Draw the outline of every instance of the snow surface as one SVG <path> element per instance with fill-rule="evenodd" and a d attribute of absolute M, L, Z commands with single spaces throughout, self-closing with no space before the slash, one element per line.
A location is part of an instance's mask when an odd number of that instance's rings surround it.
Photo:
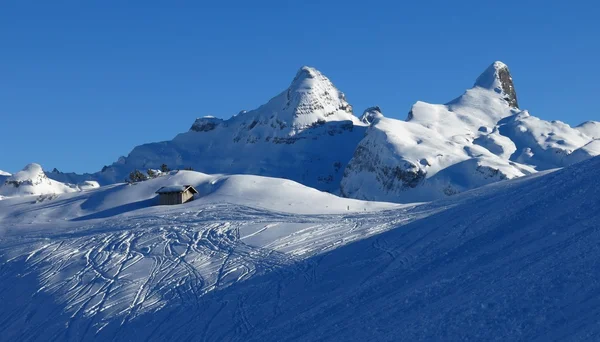
<path fill-rule="evenodd" d="M 26 197 L 0 201 L 0 300 L 0 328 L 6 340 L 242 340 L 246 341 L 403 340 L 596 340 L 600 335 L 596 317 L 600 309 L 597 274 L 599 233 L 600 157 L 575 166 L 487 186 L 429 204 L 407 206 L 342 199 L 289 181 L 255 176 L 215 176 L 183 171 L 133 185 L 114 185 L 85 192 L 62 194 L 51 200 L 33 203 Z M 155 206 L 152 192 L 164 184 L 194 184 L 201 193 L 196 200 L 180 206 Z"/>
<path fill-rule="evenodd" d="M 254 207 L 272 211 L 303 214 L 331 214 L 348 213 L 397 208 L 398 204 L 375 202 L 367 202 L 339 197 L 304 186 L 294 181 L 249 175 L 209 175 L 193 171 L 172 171 L 166 175 L 138 183 L 112 185 L 94 189 L 85 192 L 47 197 L 21 197 L 5 198 L 0 205 L 0 220 L 3 224 L 0 231 L 16 226 L 68 221 L 72 220 L 81 221 L 97 218 L 101 219 L 121 215 L 128 215 L 137 210 L 163 210 L 157 207 L 158 201 L 156 191 L 164 187 L 180 188 L 184 185 L 191 185 L 200 192 L 195 197 L 194 206 L 211 203 L 228 203 Z"/>

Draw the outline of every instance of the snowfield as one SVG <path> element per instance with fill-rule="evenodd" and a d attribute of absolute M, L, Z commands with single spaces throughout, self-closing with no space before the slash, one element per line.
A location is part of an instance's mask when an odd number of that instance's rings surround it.
<path fill-rule="evenodd" d="M 13 197 L 0 201 L 0 330 L 5 340 L 199 340 L 203 341 L 372 340 L 592 340 L 600 338 L 597 316 L 600 311 L 598 269 L 600 158 L 594 158 L 574 166 L 486 186 L 439 201 L 417 205 L 374 203 L 340 198 L 311 189 L 291 181 L 254 176 L 228 176 L 179 171 L 134 185 L 120 184 L 38 200 L 40 196 Z M 153 191 L 166 184 L 193 184 L 203 195 L 186 205 L 156 206 Z"/>

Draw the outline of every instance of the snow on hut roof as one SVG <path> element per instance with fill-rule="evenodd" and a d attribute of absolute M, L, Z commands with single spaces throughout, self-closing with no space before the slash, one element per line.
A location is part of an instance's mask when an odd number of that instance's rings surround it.
<path fill-rule="evenodd" d="M 193 186 L 189 185 L 175 185 L 171 186 L 164 186 L 157 190 L 156 193 L 160 194 L 169 193 L 177 193 L 184 192 L 189 189 L 192 193 L 198 193 L 198 192 Z"/>

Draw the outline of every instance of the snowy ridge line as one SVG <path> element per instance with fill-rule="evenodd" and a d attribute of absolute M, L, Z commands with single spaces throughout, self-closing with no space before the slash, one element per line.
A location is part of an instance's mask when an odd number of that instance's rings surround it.
<path fill-rule="evenodd" d="M 78 184 L 85 180 L 94 180 L 104 184 L 120 183 L 134 170 L 159 169 L 164 163 L 172 168 L 191 168 L 210 174 L 249 174 L 289 179 L 319 190 L 357 199 L 407 203 L 437 200 L 492 183 L 525 176 L 537 172 L 571 165 L 600 154 L 600 123 L 592 121 L 573 127 L 559 121 L 544 121 L 519 108 L 513 77 L 507 65 L 498 61 L 491 64 L 462 95 L 445 104 L 432 104 L 418 101 L 410 108 L 406 121 L 385 117 L 380 107 L 369 107 L 358 119 L 342 91 L 338 90 L 328 78 L 314 68 L 304 67 L 299 70 L 287 89 L 256 109 L 242 112 L 225 120 L 213 117 L 198 118 L 187 132 L 179 134 L 171 140 L 137 146 L 129 154 L 95 173 L 82 175 L 56 172 L 49 173 L 49 177 L 65 183 Z"/>

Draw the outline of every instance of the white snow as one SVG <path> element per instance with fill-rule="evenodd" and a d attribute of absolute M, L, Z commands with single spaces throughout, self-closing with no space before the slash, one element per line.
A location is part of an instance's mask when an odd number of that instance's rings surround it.
<path fill-rule="evenodd" d="M 39 164 L 32 163 L 27 165 L 24 169 L 5 179 L 3 184 L 0 185 L 0 195 L 5 197 L 14 196 L 43 195 L 66 193 L 77 191 L 78 189 L 57 181 L 52 180 L 47 177 Z"/>
<path fill-rule="evenodd" d="M 257 109 L 241 112 L 226 120 L 208 116 L 197 119 L 188 132 L 177 135 L 173 140 L 136 146 L 130 154 L 95 174 L 50 173 L 49 177 L 64 182 L 77 184 L 84 180 L 96 180 L 103 184 L 122 182 L 132 170 L 156 169 L 164 164 L 173 169 L 191 168 L 207 173 L 250 174 L 289 179 L 320 190 L 360 199 L 381 200 L 405 203 L 438 199 L 493 182 L 519 177 L 535 172 L 570 165 L 597 155 L 599 151 L 594 140 L 600 136 L 600 124 L 591 121 L 574 128 L 557 121 L 550 122 L 539 119 L 518 108 L 512 77 L 505 63 L 495 62 L 480 75 L 471 89 L 447 104 L 431 104 L 419 101 L 414 104 L 406 121 L 385 118 L 379 107 L 367 108 L 359 119 L 353 115 L 351 106 L 340 91 L 322 73 L 311 67 L 302 67 L 287 89 Z"/>
<path fill-rule="evenodd" d="M 0 172 L 0 327 L 2 341 L 53 340 L 151 341 L 176 340 L 231 341 L 564 340 L 597 340 L 600 334 L 597 318 L 600 309 L 598 273 L 600 211 L 600 152 L 600 122 L 586 122 L 574 128 L 560 121 L 544 121 L 519 108 L 507 65 L 495 61 L 462 96 L 444 105 L 416 102 L 405 122 L 385 117 L 378 106 L 367 109 L 359 120 L 341 92 L 315 68 L 302 67 L 288 89 L 255 110 L 243 111 L 227 120 L 210 117 L 197 118 L 190 130 L 169 141 L 142 145 L 96 174 L 81 175 L 52 171 L 49 179 L 39 164 L 30 164 L 14 175 Z M 191 202 L 172 206 L 158 206 L 158 188 L 178 189 L 189 184 L 199 191 Z M 155 170 L 156 177 L 139 183 L 119 184 L 131 170 Z M 158 172 L 163 163 L 172 168 L 192 167 L 200 171 Z M 341 198 L 317 188 L 357 199 Z M 408 203 L 368 202 L 361 199 Z"/>
<path fill-rule="evenodd" d="M 112 217 L 120 214 L 129 215 L 139 210 L 164 210 L 155 206 L 159 203 L 156 191 L 164 187 L 180 189 L 183 185 L 191 185 L 200 192 L 192 203 L 185 206 L 196 206 L 212 203 L 227 203 L 265 209 L 273 211 L 300 214 L 316 214 L 361 213 L 384 209 L 399 208 L 398 204 L 375 202 L 368 202 L 338 197 L 328 193 L 319 191 L 289 180 L 249 175 L 209 175 L 192 171 L 173 171 L 164 176 L 133 184 L 117 184 L 73 194 L 65 194 L 32 202 L 30 198 L 5 198 L 0 206 L 0 219 L 6 228 L 15 225 L 38 223 L 42 224 L 62 221 Z M 60 194 L 53 188 L 54 192 L 39 192 L 35 194 Z M 1 210 L 9 207 L 9 211 Z M 35 212 L 35 215 L 25 214 Z"/>
<path fill-rule="evenodd" d="M 600 139 L 600 122 L 592 121 L 588 121 L 583 123 L 576 127 L 575 128 L 584 134 L 595 139 Z"/>
<path fill-rule="evenodd" d="M 132 185 L 113 185 L 83 192 L 63 194 L 36 204 L 24 197 L 0 201 L 0 296 L 0 327 L 6 340 L 54 339 L 59 340 L 196 340 L 252 340 L 271 341 L 294 340 L 543 340 L 597 336 L 600 332 L 594 316 L 600 303 L 594 295 L 598 290 L 596 266 L 599 214 L 596 209 L 600 195 L 600 159 L 596 158 L 573 167 L 499 183 L 428 204 L 404 206 L 343 199 L 308 188 L 292 181 L 245 175 L 230 176 L 181 171 Z M 156 206 L 153 192 L 161 186 L 192 184 L 201 192 L 193 202 L 176 206 Z"/>
<path fill-rule="evenodd" d="M 89 190 L 101 187 L 97 181 L 84 181 L 76 186 L 82 190 Z"/>
<path fill-rule="evenodd" d="M 438 199 L 494 182 L 523 176 L 536 172 L 570 165 L 600 154 L 599 146 L 593 141 L 599 126 L 594 122 L 589 122 L 575 128 L 559 121 L 548 122 L 532 116 L 526 111 L 519 110 L 508 99 L 503 86 L 514 90 L 507 66 L 501 62 L 494 62 L 477 80 L 474 87 L 468 90 L 461 96 L 445 105 L 417 102 L 412 108 L 406 121 L 384 118 L 380 111 L 375 115 L 363 114 L 363 121 L 370 124 L 365 137 L 359 144 L 345 171 L 341 184 L 341 193 L 345 196 L 368 200 L 379 200 L 405 203 Z M 510 83 L 502 85 L 499 78 L 500 71 L 505 72 Z"/>
<path fill-rule="evenodd" d="M 173 140 L 136 146 L 127 157 L 124 157 L 94 175 L 79 175 L 67 173 L 52 173 L 48 175 L 54 179 L 75 184 L 85 180 L 97 180 L 103 185 L 122 182 L 134 168 L 143 172 L 149 168 L 156 169 L 165 164 L 172 169 L 184 169 L 188 167 L 207 173 L 250 174 L 290 179 L 320 190 L 337 192 L 343 171 L 357 144 L 363 136 L 366 126 L 355 117 L 343 93 L 336 89 L 330 80 L 314 68 L 302 67 L 287 89 L 257 109 L 242 112 L 226 120 L 205 116 L 196 120 L 189 131 L 178 135 Z"/>

